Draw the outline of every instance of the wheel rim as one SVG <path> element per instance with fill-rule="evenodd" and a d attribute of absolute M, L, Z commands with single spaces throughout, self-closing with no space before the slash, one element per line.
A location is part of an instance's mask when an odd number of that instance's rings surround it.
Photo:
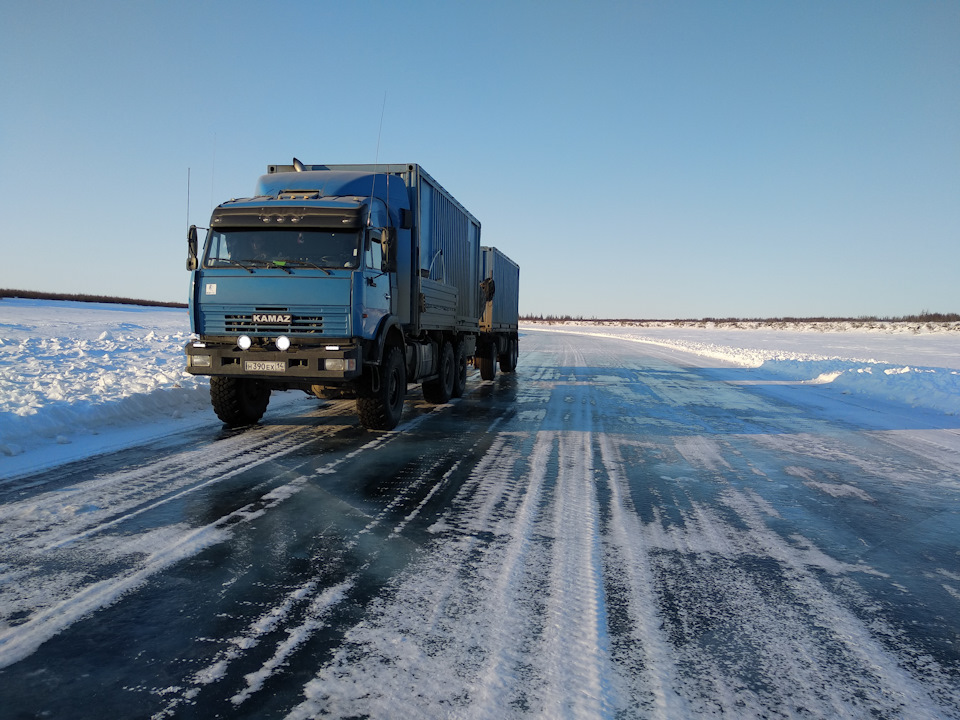
<path fill-rule="evenodd" d="M 402 396 L 400 392 L 400 372 L 398 368 L 393 368 L 389 378 L 387 398 L 389 406 L 392 408 L 396 408 L 402 401 Z"/>
<path fill-rule="evenodd" d="M 455 374 L 457 369 L 456 362 L 451 349 L 451 351 L 444 354 L 445 366 L 443 369 L 444 383 L 446 390 L 452 392 L 455 382 Z"/>

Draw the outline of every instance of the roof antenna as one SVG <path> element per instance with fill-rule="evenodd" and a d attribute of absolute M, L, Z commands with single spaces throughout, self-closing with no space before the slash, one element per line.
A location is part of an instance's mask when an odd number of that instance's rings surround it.
<path fill-rule="evenodd" d="M 368 206 L 368 212 L 367 227 L 371 226 L 372 205 L 375 193 L 375 186 L 379 162 L 379 152 L 382 133 L 382 126 L 385 110 L 386 96 L 387 94 L 385 89 L 382 105 L 381 116 L 378 131 L 378 136 L 374 167 L 375 167 L 373 179 L 371 187 L 371 193 L 370 202 Z M 387 182 L 387 197 L 389 202 L 389 182 Z M 389 215 L 389 205 L 387 208 Z"/>
<path fill-rule="evenodd" d="M 293 160 L 293 167 L 296 172 L 302 172 L 305 170 L 304 166 L 301 161 L 294 157 Z"/>

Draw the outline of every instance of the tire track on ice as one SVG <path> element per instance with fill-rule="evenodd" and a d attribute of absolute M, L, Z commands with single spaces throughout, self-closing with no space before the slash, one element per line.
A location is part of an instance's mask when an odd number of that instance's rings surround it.
<path fill-rule="evenodd" d="M 63 488 L 43 492 L 38 495 L 0 505 L 0 548 L 15 542 L 18 549 L 49 550 L 98 533 L 205 486 L 228 479 L 248 469 L 298 450 L 337 430 L 339 426 L 319 429 L 312 427 L 290 429 L 258 426 L 230 438 L 155 461 L 135 469 L 112 472 Z"/>
<path fill-rule="evenodd" d="M 542 662 L 538 670 L 544 677 L 540 713 L 552 718 L 613 717 L 616 706 L 613 696 L 614 674 L 611 664 L 603 577 L 603 567 L 593 460 L 592 432 L 572 431 L 557 434 L 559 467 L 552 506 L 543 519 L 544 529 L 551 541 L 547 559 L 549 592 L 547 597 L 542 639 L 534 656 Z"/>
<path fill-rule="evenodd" d="M 230 666 L 251 660 L 251 655 L 275 633 L 282 632 L 286 634 L 276 641 L 271 654 L 262 661 L 258 669 L 243 676 L 244 687 L 223 699 L 237 708 L 262 690 L 268 681 L 284 669 L 300 648 L 320 630 L 336 623 L 334 617 L 341 605 L 357 602 L 358 594 L 362 595 L 360 574 L 352 573 L 332 586 L 324 587 L 332 575 L 338 577 L 342 568 L 321 562 L 321 570 L 313 577 L 282 597 L 276 605 L 251 621 L 243 631 L 224 641 L 227 645 L 216 653 L 204 668 L 195 672 L 178 686 L 155 689 L 154 693 L 168 698 L 163 709 L 154 715 L 155 720 L 176 715 L 179 707 L 194 704 L 202 692 L 222 681 L 231 681 L 227 671 Z M 443 460 L 461 448 L 468 439 L 465 435 L 424 468 L 417 464 L 413 481 L 403 486 L 353 537 L 343 539 L 344 548 L 356 547 L 360 537 L 371 533 L 388 519 L 404 501 L 427 485 L 433 484 L 422 501 L 395 526 L 388 538 L 394 537 L 421 512 L 433 495 L 446 486 L 462 461 L 458 459 L 438 480 L 435 475 Z M 401 429 L 377 435 L 374 439 L 313 471 L 311 477 L 331 475 L 341 472 L 350 461 L 398 442 L 428 419 L 426 414 L 404 425 Z M 378 555 L 386 546 L 378 546 L 366 560 L 364 567 L 374 564 Z M 481 442 L 482 438 L 474 441 L 466 455 Z M 296 482 L 297 487 L 305 483 L 304 479 Z"/>
<path fill-rule="evenodd" d="M 527 658 L 532 640 L 529 636 L 535 608 L 522 600 L 531 584 L 527 567 L 536 541 L 534 534 L 544 490 L 548 461 L 554 445 L 552 435 L 538 433 L 530 455 L 529 468 L 525 491 L 514 496 L 518 502 L 507 526 L 502 525 L 511 508 L 498 509 L 488 496 L 480 507 L 467 509 L 467 517 L 473 517 L 474 510 L 486 523 L 497 522 L 497 529 L 507 533 L 497 571 L 487 570 L 484 574 L 490 585 L 475 601 L 475 609 L 486 598 L 489 607 L 474 611 L 499 620 L 491 624 L 489 637 L 485 638 L 483 658 L 470 682 L 470 716 L 479 718 L 496 717 L 507 707 L 520 704 L 527 689 L 523 685 L 527 679 L 529 664 Z M 477 532 L 483 532 L 483 522 L 476 524 Z"/>
<path fill-rule="evenodd" d="M 429 555 L 392 584 L 393 588 L 372 604 L 366 619 L 350 629 L 335 656 L 304 689 L 305 700 L 289 714 L 289 718 L 311 718 L 320 713 L 343 717 L 367 714 L 373 717 L 433 718 L 448 713 L 470 718 L 490 716 L 484 709 L 509 707 L 510 677 L 516 678 L 516 664 L 523 655 L 515 646 L 523 639 L 517 636 L 510 593 L 521 579 L 538 509 L 546 459 L 553 440 L 539 437 L 529 453 L 523 451 L 530 441 L 526 433 L 500 433 L 465 481 L 451 504 L 454 509 L 438 520 L 431 529 L 439 537 Z M 528 454 L 531 473 L 518 473 L 516 467 L 523 462 Z M 506 673 L 490 678 L 490 670 L 507 667 Z"/>
<path fill-rule="evenodd" d="M 287 629 L 287 636 L 277 647 L 274 653 L 257 671 L 245 675 L 246 686 L 242 690 L 230 698 L 234 706 L 240 705 L 263 688 L 265 682 L 277 672 L 296 651 L 304 643 L 314 634 L 326 625 L 326 619 L 335 607 L 345 599 L 353 585 L 352 579 L 324 590 L 312 600 L 306 610 L 306 617 L 300 624 Z"/>
<path fill-rule="evenodd" d="M 745 718 L 786 717 L 857 717 L 873 714 L 883 717 L 940 718 L 955 717 L 958 698 L 947 671 L 931 663 L 918 663 L 912 673 L 901 660 L 922 655 L 908 649 L 899 659 L 878 638 L 895 636 L 878 615 L 864 621 L 820 577 L 838 578 L 856 572 L 876 573 L 868 567 L 837 562 L 800 535 L 785 539 L 769 528 L 764 518 L 777 512 L 757 495 L 728 486 L 721 491 L 718 504 L 733 512 L 737 526 L 712 507 L 691 499 L 681 524 L 664 531 L 659 519 L 641 529 L 654 557 L 655 574 L 663 597 L 661 610 L 677 662 L 676 686 L 696 715 L 731 712 Z M 870 616 L 872 603 L 861 598 L 856 604 Z M 857 587 L 851 580 L 842 585 Z"/>
<path fill-rule="evenodd" d="M 451 511 L 432 528 L 439 536 L 428 554 L 375 603 L 366 619 L 350 630 L 337 654 L 304 689 L 305 701 L 291 712 L 289 718 L 310 718 L 320 713 L 334 717 L 369 716 L 500 718 L 507 716 L 612 717 L 616 710 L 615 694 L 616 676 L 610 663 L 601 566 L 602 556 L 590 434 L 541 431 L 531 439 L 526 433 L 500 433 L 459 491 Z"/>
<path fill-rule="evenodd" d="M 244 631 L 226 640 L 226 647 L 216 653 L 207 665 L 194 673 L 180 686 L 164 688 L 156 692 L 162 695 L 174 694 L 163 709 L 153 715 L 153 720 L 174 716 L 178 707 L 192 703 L 204 688 L 224 680 L 231 665 L 242 659 L 272 633 L 282 629 L 286 629 L 286 638 L 279 642 L 270 658 L 262 664 L 259 670 L 245 675 L 246 686 L 230 698 L 232 705 L 239 706 L 262 688 L 265 682 L 278 671 L 293 653 L 314 634 L 327 625 L 327 619 L 337 606 L 347 598 L 354 587 L 356 578 L 352 576 L 330 587 L 321 588 L 323 573 L 302 584 L 284 597 L 281 602 L 252 621 Z M 290 620 L 299 611 L 303 616 L 300 621 Z"/>
<path fill-rule="evenodd" d="M 826 714 L 847 715 L 866 698 L 872 702 L 872 712 L 883 715 L 907 714 L 914 718 L 960 718 L 960 695 L 947 670 L 914 649 L 903 647 L 899 658 L 879 638 L 896 639 L 896 632 L 879 617 L 870 617 L 868 626 L 835 592 L 831 592 L 812 570 L 821 570 L 830 575 L 853 572 L 880 574 L 866 566 L 852 566 L 834 560 L 805 538 L 796 535 L 785 541 L 764 523 L 763 514 L 770 514 L 760 499 L 746 492 L 730 489 L 720 499 L 746 523 L 752 536 L 766 552 L 783 567 L 788 591 L 802 601 L 800 614 L 817 628 L 818 633 L 802 632 L 802 628 L 778 638 L 777 628 L 762 628 L 759 636 L 768 640 L 762 645 L 770 666 L 787 673 L 786 677 L 808 679 L 799 683 L 804 688 L 816 688 L 815 682 L 820 681 L 831 704 L 824 708 Z M 872 600 L 857 604 L 870 616 Z M 790 650 L 796 648 L 795 656 L 785 656 L 783 646 Z M 816 658 L 815 670 L 808 666 L 809 658 Z M 832 656 L 829 652 L 830 646 L 838 649 Z"/>
<path fill-rule="evenodd" d="M 642 529 L 642 523 L 634 506 L 623 467 L 623 460 L 610 436 L 604 434 L 599 437 L 602 463 L 606 473 L 610 497 L 610 526 L 605 538 L 610 546 L 605 556 L 607 572 L 611 580 L 625 586 L 628 631 L 622 639 L 614 637 L 614 654 L 630 710 L 650 718 L 671 718 L 688 717 L 692 714 L 686 702 L 677 692 L 679 671 L 673 659 L 674 650 L 662 631 L 663 619 L 658 611 L 659 601 L 655 588 L 656 583 Z"/>
<path fill-rule="evenodd" d="M 4 588 L 0 604 L 0 670 L 27 657 L 44 643 L 84 617 L 108 605 L 144 584 L 152 576 L 179 562 L 232 537 L 234 527 L 251 522 L 298 493 L 308 481 L 308 477 L 296 477 L 286 483 L 282 482 L 253 501 L 203 526 L 191 527 L 182 523 L 127 536 L 96 540 L 94 532 L 76 533 L 72 543 L 48 541 L 26 549 L 0 534 L 5 543 L 0 550 L 0 587 Z M 317 440 L 316 434 L 306 441 L 299 439 L 311 429 L 301 429 L 283 433 L 290 436 L 274 452 L 263 455 L 257 464 L 289 454 Z M 318 472 L 329 471 L 364 449 L 388 441 L 394 436 L 385 434 L 350 454 L 331 462 Z M 226 462 L 229 470 L 208 480 L 204 485 L 230 478 L 242 470 L 234 465 L 244 463 L 244 458 Z M 97 580 L 105 568 L 112 574 Z M 247 457 L 243 470 L 252 466 Z M 77 567 L 73 570 L 64 570 L 61 566 Z M 126 565 L 118 571 L 117 562 Z M 285 473 L 296 473 L 295 467 Z"/>

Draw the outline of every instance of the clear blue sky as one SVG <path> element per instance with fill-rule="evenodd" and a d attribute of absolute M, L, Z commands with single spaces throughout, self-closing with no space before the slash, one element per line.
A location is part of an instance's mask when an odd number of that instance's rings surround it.
<path fill-rule="evenodd" d="M 419 162 L 482 221 L 482 242 L 499 247 L 521 264 L 521 312 L 608 317 L 883 315 L 960 310 L 960 1 L 652 2 L 193 2 L 6 2 L 0 39 L 0 287 L 185 300 L 189 277 L 184 269 L 188 167 L 191 177 L 189 222 L 205 226 L 213 204 L 250 194 L 267 165 L 297 157 L 308 163 L 375 162 L 399 162 Z"/>

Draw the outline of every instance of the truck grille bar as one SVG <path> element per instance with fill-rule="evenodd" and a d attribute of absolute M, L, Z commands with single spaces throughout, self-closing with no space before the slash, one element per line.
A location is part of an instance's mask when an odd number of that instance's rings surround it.
<path fill-rule="evenodd" d="M 304 336 L 319 335 L 331 337 L 346 337 L 350 335 L 347 308 L 323 308 L 321 313 L 316 307 L 301 311 L 296 308 L 283 309 L 270 308 L 269 315 L 290 315 L 290 322 L 257 322 L 254 315 L 265 314 L 263 310 L 256 308 L 240 308 L 232 307 L 228 309 L 208 308 L 204 310 L 204 325 L 206 334 L 215 335 L 279 335 Z"/>

